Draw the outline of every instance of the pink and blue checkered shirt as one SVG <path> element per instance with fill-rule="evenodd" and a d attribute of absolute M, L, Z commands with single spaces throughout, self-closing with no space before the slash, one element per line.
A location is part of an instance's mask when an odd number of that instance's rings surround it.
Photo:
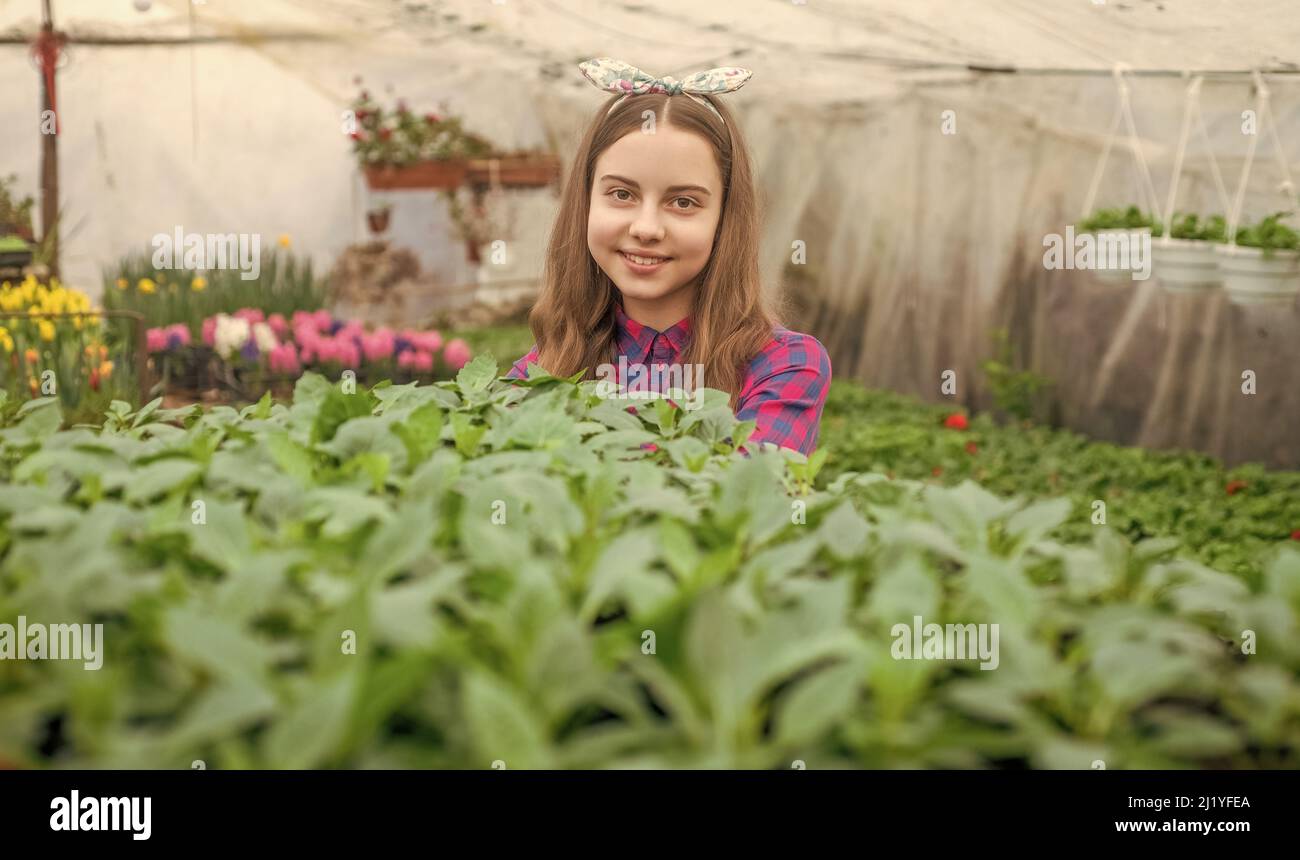
<path fill-rule="evenodd" d="M 811 336 L 777 326 L 771 340 L 750 362 L 739 394 L 736 416 L 740 421 L 755 420 L 756 428 L 749 441 L 754 443 L 768 442 L 809 455 L 816 449 L 819 425 L 832 374 L 829 357 L 821 343 Z M 628 317 L 620 304 L 615 303 L 617 347 L 628 364 L 645 366 L 678 363 L 688 341 L 689 317 L 664 331 L 657 331 Z M 537 349 L 535 344 L 528 354 L 515 363 L 507 377 L 525 379 L 528 363 L 537 361 Z"/>

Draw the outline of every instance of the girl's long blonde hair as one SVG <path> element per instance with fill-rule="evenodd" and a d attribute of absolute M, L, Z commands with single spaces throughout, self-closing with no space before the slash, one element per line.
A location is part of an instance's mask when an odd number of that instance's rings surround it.
<path fill-rule="evenodd" d="M 690 339 L 680 363 L 704 366 L 706 386 L 730 393 L 733 411 L 748 362 L 770 341 L 779 316 L 774 301 L 763 294 L 758 265 L 758 210 L 748 150 L 733 116 L 718 99 L 703 95 L 725 118 L 725 126 L 706 108 L 685 95 L 646 94 L 626 97 L 609 113 L 616 96 L 602 107 L 584 135 L 564 185 L 559 210 L 549 241 L 539 298 L 529 314 L 529 324 L 538 346 L 538 363 L 555 375 L 570 376 L 583 369 L 590 379 L 600 364 L 615 361 L 615 302 L 620 299 L 617 287 L 596 263 L 588 248 L 587 232 L 593 176 L 598 156 L 623 136 L 642 127 L 644 111 L 654 111 L 656 123 L 696 133 L 712 146 L 723 182 L 722 209 L 710 259 L 698 277 L 690 324 Z"/>

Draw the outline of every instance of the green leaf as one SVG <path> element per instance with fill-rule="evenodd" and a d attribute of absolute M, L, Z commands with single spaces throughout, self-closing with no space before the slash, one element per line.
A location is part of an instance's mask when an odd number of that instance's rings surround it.
<path fill-rule="evenodd" d="M 357 688 L 358 671 L 350 671 L 314 683 L 284 717 L 273 725 L 265 739 L 265 751 L 268 767 L 278 769 L 310 769 L 330 763 L 340 752 L 340 743 L 345 735 Z"/>
<path fill-rule="evenodd" d="M 490 356 L 481 354 L 474 358 L 458 371 L 456 381 L 462 392 L 475 391 L 484 391 L 496 378 L 498 369 L 495 362 Z"/>
<path fill-rule="evenodd" d="M 507 769 L 547 769 L 552 763 L 545 732 L 536 715 L 513 689 L 492 676 L 476 670 L 465 677 L 463 689 L 465 722 L 473 739 L 478 762 L 483 768 L 491 767 L 493 762 L 502 761 Z"/>

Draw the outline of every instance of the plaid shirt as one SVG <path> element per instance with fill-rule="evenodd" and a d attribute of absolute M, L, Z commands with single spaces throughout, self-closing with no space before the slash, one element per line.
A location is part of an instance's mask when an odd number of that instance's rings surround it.
<path fill-rule="evenodd" d="M 750 362 L 739 393 L 736 416 L 740 421 L 755 420 L 756 428 L 749 440 L 754 443 L 769 442 L 807 454 L 815 451 L 820 420 L 832 373 L 829 358 L 822 344 L 811 336 L 777 326 L 771 340 Z M 631 319 L 616 302 L 616 342 L 620 355 L 628 364 L 642 366 L 678 363 L 689 339 L 689 318 L 684 319 L 665 331 L 659 332 Z M 537 361 L 537 349 L 535 344 L 526 356 L 514 363 L 508 378 L 526 379 L 527 364 Z M 617 359 L 613 362 L 618 382 L 623 383 Z M 648 390 L 656 390 L 655 377 L 650 375 Z"/>

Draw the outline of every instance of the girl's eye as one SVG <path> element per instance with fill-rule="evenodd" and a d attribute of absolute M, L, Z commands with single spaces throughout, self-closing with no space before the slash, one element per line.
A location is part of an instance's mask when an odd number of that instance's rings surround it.
<path fill-rule="evenodd" d="M 615 196 L 615 199 L 621 202 L 629 202 L 632 198 L 632 194 L 629 190 L 622 188 L 617 188 L 608 193 Z M 688 211 L 692 208 L 700 206 L 696 201 L 688 197 L 680 197 L 673 200 L 674 205 L 684 200 L 688 202 L 688 206 L 673 205 L 677 208 L 681 211 Z M 618 197 L 619 193 L 629 195 L 626 197 Z"/>

